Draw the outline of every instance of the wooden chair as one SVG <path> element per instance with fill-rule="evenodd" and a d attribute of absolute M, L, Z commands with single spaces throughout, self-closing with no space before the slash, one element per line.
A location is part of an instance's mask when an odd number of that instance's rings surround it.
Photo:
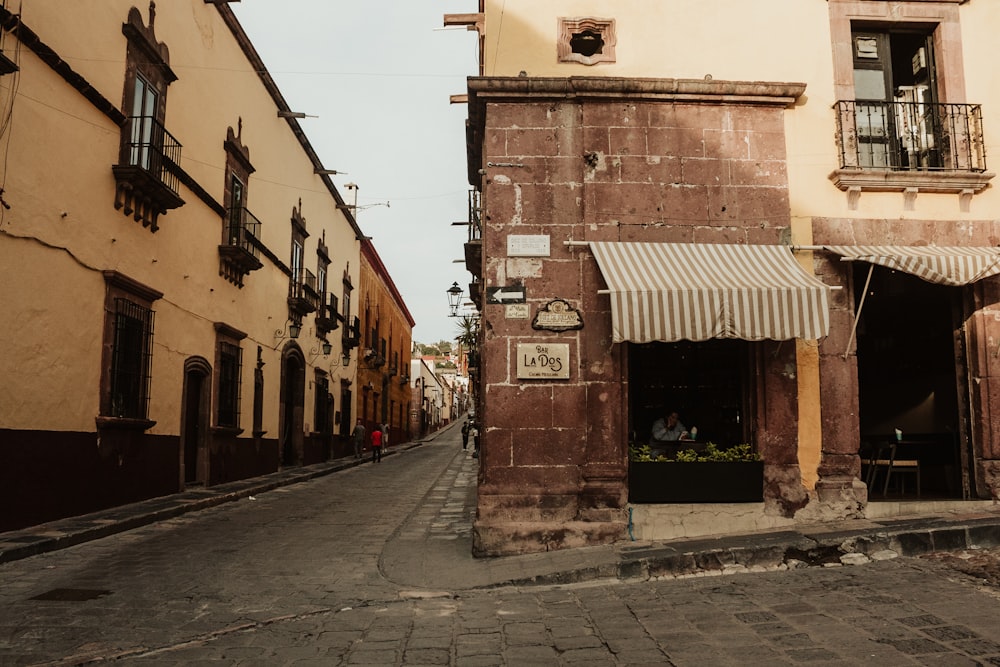
<path fill-rule="evenodd" d="M 891 442 L 871 448 L 871 457 L 868 462 L 868 469 L 866 479 L 867 486 L 871 489 L 880 470 L 884 470 L 885 474 L 883 485 L 883 497 L 887 495 L 890 482 L 894 474 L 900 479 L 900 493 L 905 493 L 905 480 L 903 475 L 910 474 L 915 476 L 917 498 L 921 496 L 920 464 L 919 459 L 897 459 L 897 442 Z"/>

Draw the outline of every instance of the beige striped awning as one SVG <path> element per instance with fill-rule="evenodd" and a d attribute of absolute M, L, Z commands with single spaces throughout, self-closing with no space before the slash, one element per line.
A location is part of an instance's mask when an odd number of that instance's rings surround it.
<path fill-rule="evenodd" d="M 608 286 L 611 298 L 613 342 L 702 341 L 714 338 L 732 338 L 750 340 L 816 339 L 827 335 L 829 327 L 829 287 L 805 271 L 794 258 L 790 247 L 774 245 L 686 244 L 628 242 L 591 242 L 590 247 Z"/>
<path fill-rule="evenodd" d="M 1000 248 L 988 247 L 906 246 L 873 246 L 865 245 L 851 246 L 827 245 L 822 247 L 847 259 L 862 261 L 902 271 L 919 277 L 931 283 L 954 286 L 963 286 L 1000 273 Z"/>

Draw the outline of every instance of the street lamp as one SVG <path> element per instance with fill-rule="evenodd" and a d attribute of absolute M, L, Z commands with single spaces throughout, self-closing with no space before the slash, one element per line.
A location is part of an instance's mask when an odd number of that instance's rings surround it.
<path fill-rule="evenodd" d="M 462 299 L 463 291 L 457 282 L 453 282 L 452 286 L 446 290 L 450 309 L 450 317 L 456 317 L 458 313 L 458 308 Z"/>

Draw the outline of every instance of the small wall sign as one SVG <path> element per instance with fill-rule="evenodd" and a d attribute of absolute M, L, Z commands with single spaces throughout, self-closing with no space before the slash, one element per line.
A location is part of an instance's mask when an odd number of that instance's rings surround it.
<path fill-rule="evenodd" d="M 530 319 L 530 307 L 526 304 L 509 304 L 505 306 L 505 315 L 506 319 Z"/>
<path fill-rule="evenodd" d="M 518 343 L 517 348 L 517 379 L 569 379 L 569 344 L 563 343 Z"/>
<path fill-rule="evenodd" d="M 567 301 L 558 298 L 553 300 L 538 310 L 532 323 L 532 327 L 537 330 L 563 331 L 581 329 L 583 328 L 583 322 L 579 311 L 573 308 Z"/>
<path fill-rule="evenodd" d="M 550 257 L 550 237 L 547 235 L 512 235 L 507 236 L 507 253 L 509 257 Z"/>

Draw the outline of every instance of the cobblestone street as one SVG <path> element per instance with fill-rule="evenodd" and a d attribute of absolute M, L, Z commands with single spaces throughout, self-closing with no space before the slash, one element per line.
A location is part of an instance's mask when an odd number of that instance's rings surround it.
<path fill-rule="evenodd" d="M 364 465 L 77 546 L 0 565 L 0 665 L 136 664 L 141 665 L 569 665 L 1000 665 L 1000 592 L 996 587 L 996 550 L 886 560 L 858 566 L 816 567 L 745 574 L 627 582 L 605 579 L 560 586 L 491 586 L 488 572 L 512 561 L 471 562 L 470 547 L 476 460 L 462 452 L 455 429 L 424 445 L 390 455 L 379 465 Z M 585 560 L 598 552 L 548 555 Z"/>

